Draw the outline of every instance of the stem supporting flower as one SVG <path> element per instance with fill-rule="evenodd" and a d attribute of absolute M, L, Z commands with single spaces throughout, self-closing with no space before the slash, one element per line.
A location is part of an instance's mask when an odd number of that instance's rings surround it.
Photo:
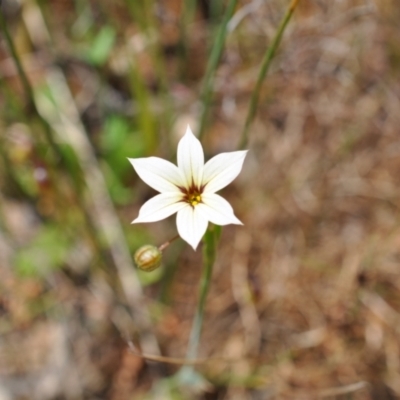
<path fill-rule="evenodd" d="M 186 360 L 191 361 L 197 358 L 199 344 L 200 342 L 206 299 L 210 287 L 213 268 L 216 256 L 216 248 L 221 229 L 219 226 L 211 225 L 207 230 L 204 236 L 203 241 L 204 245 L 203 250 L 203 266 L 199 294 L 199 300 L 193 321 L 192 328 L 189 338 Z M 193 365 L 184 365 L 179 372 L 180 379 L 182 383 L 192 383 L 201 381 L 201 376 L 195 372 Z"/>

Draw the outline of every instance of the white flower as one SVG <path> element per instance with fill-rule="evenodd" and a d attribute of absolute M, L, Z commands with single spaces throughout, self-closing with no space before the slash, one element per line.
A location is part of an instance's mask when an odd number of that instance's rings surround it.
<path fill-rule="evenodd" d="M 177 229 L 180 236 L 195 249 L 206 231 L 209 221 L 217 225 L 242 224 L 236 217 L 230 204 L 220 196 L 215 193 L 233 181 L 241 171 L 247 151 L 238 151 L 219 154 L 204 164 L 204 154 L 201 144 L 188 126 L 185 134 L 178 144 L 177 157 L 177 166 L 165 160 L 155 157 L 129 159 L 140 178 L 147 184 L 160 193 L 145 203 L 141 208 L 138 217 L 131 223 L 153 222 L 161 220 L 177 212 Z"/>

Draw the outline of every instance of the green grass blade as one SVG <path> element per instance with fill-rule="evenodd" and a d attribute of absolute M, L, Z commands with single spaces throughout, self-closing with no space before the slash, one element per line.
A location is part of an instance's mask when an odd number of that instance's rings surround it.
<path fill-rule="evenodd" d="M 243 149 L 247 146 L 248 140 L 248 130 L 255 116 L 259 100 L 260 92 L 262 84 L 271 64 L 281 40 L 286 27 L 291 18 L 299 0 L 292 0 L 279 26 L 271 45 L 267 50 L 263 59 L 257 80 L 251 99 L 244 127 L 242 131 L 241 137 L 238 148 Z"/>
<path fill-rule="evenodd" d="M 198 136 L 200 140 L 203 138 L 211 103 L 212 99 L 213 85 L 215 73 L 219 63 L 223 50 L 227 33 L 227 25 L 233 14 L 238 0 L 230 0 L 227 7 L 225 14 L 213 46 L 212 47 L 206 70 L 202 91 L 200 96 L 203 107 L 202 114 L 200 118 L 200 124 Z"/>

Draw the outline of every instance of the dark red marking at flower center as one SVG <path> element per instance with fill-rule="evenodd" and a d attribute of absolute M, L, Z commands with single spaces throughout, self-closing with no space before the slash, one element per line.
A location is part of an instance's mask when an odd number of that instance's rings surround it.
<path fill-rule="evenodd" d="M 203 184 L 201 187 L 196 186 L 193 182 L 192 184 L 189 188 L 185 188 L 179 187 L 180 191 L 184 194 L 184 196 L 182 200 L 183 201 L 188 203 L 193 207 L 202 202 L 201 194 L 202 194 L 204 188 Z"/>

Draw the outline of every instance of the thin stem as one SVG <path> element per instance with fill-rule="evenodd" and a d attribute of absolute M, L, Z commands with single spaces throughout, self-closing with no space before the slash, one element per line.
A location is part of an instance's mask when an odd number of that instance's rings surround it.
<path fill-rule="evenodd" d="M 0 26 L 5 38 L 13 59 L 15 63 L 25 92 L 28 99 L 30 100 L 34 97 L 28 80 L 19 57 L 9 32 L 7 26 L 2 10 L 0 10 Z"/>
<path fill-rule="evenodd" d="M 140 27 L 141 31 L 145 33 L 148 37 L 150 42 L 149 53 L 151 55 L 159 85 L 161 101 L 163 105 L 162 114 L 162 119 L 159 128 L 156 127 L 157 121 L 151 109 L 150 104 L 149 92 L 145 86 L 145 81 L 135 66 L 135 59 L 130 65 L 133 81 L 133 87 L 136 97 L 142 101 L 141 107 L 145 112 L 143 116 L 139 116 L 139 122 L 144 125 L 140 129 L 144 134 L 144 139 L 150 142 L 147 151 L 153 151 L 157 141 L 156 134 L 157 130 L 161 129 L 165 134 L 164 138 L 165 144 L 169 153 L 171 152 L 169 136 L 165 133 L 169 131 L 173 121 L 173 113 L 167 70 L 164 59 L 162 56 L 162 51 L 161 40 L 156 40 L 153 44 L 152 36 L 152 32 L 157 32 L 158 30 L 154 9 L 154 0 L 146 2 L 139 2 L 136 0 L 125 0 L 135 20 Z"/>
<path fill-rule="evenodd" d="M 194 362 L 197 358 L 198 349 L 201 335 L 202 325 L 204 317 L 204 311 L 206 299 L 210 286 L 213 267 L 216 255 L 216 245 L 220 230 L 218 226 L 212 226 L 207 231 L 203 239 L 204 244 L 203 253 L 203 267 L 200 285 L 200 296 L 193 322 L 188 345 L 185 365 L 179 371 L 177 375 L 178 382 L 182 385 L 204 390 L 207 386 L 207 381 L 199 374 L 195 371 L 194 366 L 196 365 Z"/>
<path fill-rule="evenodd" d="M 227 25 L 233 14 L 238 0 L 230 0 L 213 46 L 211 52 L 208 62 L 202 91 L 200 95 L 203 107 L 202 114 L 200 119 L 199 138 L 201 140 L 204 134 L 205 129 L 212 99 L 213 83 L 216 70 L 222 54 L 227 33 Z"/>
<path fill-rule="evenodd" d="M 31 84 L 30 84 L 26 74 L 19 56 L 17 52 L 10 34 L 2 11 L 0 9 L 0 27 L 3 33 L 8 46 L 12 57 L 16 65 L 19 76 L 29 103 L 29 105 L 33 110 L 36 116 L 40 121 L 44 129 L 45 135 L 48 142 L 59 158 L 62 158 L 62 155 L 53 139 L 50 126 L 47 122 L 41 115 L 37 109 L 32 88 Z"/>
<path fill-rule="evenodd" d="M 180 36 L 179 42 L 180 64 L 180 73 L 185 80 L 187 77 L 188 50 L 189 36 L 189 32 L 196 12 L 197 0 L 185 0 L 182 5 L 182 17 L 179 22 Z"/>
<path fill-rule="evenodd" d="M 213 227 L 208 229 L 204 237 L 203 262 L 203 267 L 200 285 L 200 296 L 199 301 L 193 323 L 192 330 L 190 336 L 186 358 L 189 360 L 195 359 L 197 356 L 198 347 L 200 339 L 203 320 L 204 318 L 204 311 L 206 299 L 210 286 L 213 266 L 216 256 L 216 229 Z"/>
<path fill-rule="evenodd" d="M 286 27 L 292 16 L 295 9 L 299 2 L 299 0 L 292 0 L 280 24 L 270 47 L 268 48 L 262 61 L 260 72 L 252 95 L 245 124 L 241 136 L 238 148 L 243 149 L 247 146 L 248 140 L 248 130 L 255 116 L 259 100 L 260 92 L 263 81 L 269 69 L 271 63 L 274 57 Z"/>
<path fill-rule="evenodd" d="M 180 235 L 177 235 L 175 236 L 171 239 L 159 246 L 158 248 L 161 252 L 166 248 L 174 241 L 180 237 Z"/>

